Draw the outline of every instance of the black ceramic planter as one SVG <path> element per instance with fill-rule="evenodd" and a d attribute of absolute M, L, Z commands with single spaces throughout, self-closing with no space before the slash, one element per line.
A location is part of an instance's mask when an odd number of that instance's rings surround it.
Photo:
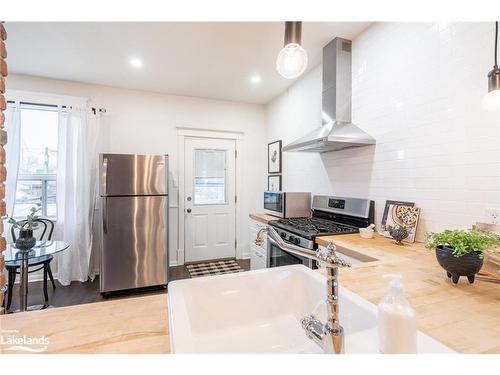
<path fill-rule="evenodd" d="M 16 239 L 15 243 L 15 247 L 21 250 L 28 250 L 32 248 L 36 243 L 36 239 L 33 235 L 33 230 L 29 229 L 21 229 L 19 232 L 19 238 Z"/>
<path fill-rule="evenodd" d="M 466 276 L 471 284 L 473 283 L 475 278 L 475 274 L 479 272 L 483 264 L 483 260 L 479 256 L 480 252 L 472 252 L 456 258 L 453 254 L 453 249 L 442 245 L 436 246 L 436 258 L 441 267 L 447 271 L 447 276 L 452 279 L 453 283 L 457 284 L 459 280 L 460 276 Z"/>

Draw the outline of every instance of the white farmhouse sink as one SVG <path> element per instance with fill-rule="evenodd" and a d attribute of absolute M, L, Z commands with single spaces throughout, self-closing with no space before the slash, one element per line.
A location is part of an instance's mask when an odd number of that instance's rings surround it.
<path fill-rule="evenodd" d="M 168 287 L 170 332 L 171 348 L 173 353 L 325 353 L 320 347 L 306 337 L 299 320 L 314 311 L 322 321 L 326 322 L 326 306 L 323 302 L 326 297 L 326 278 L 319 273 L 301 265 L 294 265 L 232 274 L 197 278 L 171 282 Z M 340 322 L 345 332 L 345 353 L 378 353 L 376 307 L 353 292 L 341 287 L 339 292 L 340 304 Z M 418 337 L 418 351 L 427 353 L 434 352 L 451 352 L 451 350 L 433 339 L 419 332 Z M 326 345 L 326 352 L 329 352 L 330 345 Z"/>

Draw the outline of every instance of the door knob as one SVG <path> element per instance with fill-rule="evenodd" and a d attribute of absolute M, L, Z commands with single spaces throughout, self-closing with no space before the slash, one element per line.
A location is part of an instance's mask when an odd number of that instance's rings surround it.
<path fill-rule="evenodd" d="M 192 210 L 189 208 L 185 211 L 187 211 L 187 213 L 191 213 Z"/>

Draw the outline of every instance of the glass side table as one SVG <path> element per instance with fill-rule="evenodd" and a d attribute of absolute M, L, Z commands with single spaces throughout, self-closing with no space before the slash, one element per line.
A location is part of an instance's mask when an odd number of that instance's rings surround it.
<path fill-rule="evenodd" d="M 41 256 L 54 254 L 65 250 L 69 248 L 69 244 L 62 241 L 37 241 L 35 246 L 29 250 L 22 250 L 15 247 L 15 244 L 9 243 L 3 254 L 5 262 L 14 261 L 20 261 L 20 285 L 19 289 L 20 301 L 20 312 L 36 310 L 46 307 L 47 306 L 27 306 L 28 284 L 28 260 L 34 258 L 40 257 Z"/>

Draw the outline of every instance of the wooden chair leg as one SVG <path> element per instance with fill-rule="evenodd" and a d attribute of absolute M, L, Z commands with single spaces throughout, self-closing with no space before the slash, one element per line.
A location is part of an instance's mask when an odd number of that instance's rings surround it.
<path fill-rule="evenodd" d="M 13 289 L 16 277 L 16 273 L 15 269 L 8 268 L 8 294 L 7 301 L 6 310 L 9 310 L 11 305 L 13 292 Z"/>
<path fill-rule="evenodd" d="M 47 266 L 48 274 L 50 278 L 53 288 L 54 289 L 56 289 L 56 286 L 51 269 L 50 265 L 50 261 L 48 264 L 47 262 Z"/>
<path fill-rule="evenodd" d="M 48 264 L 45 264 L 43 269 L 44 273 L 43 278 L 43 289 L 45 301 L 46 304 L 48 301 L 48 294 L 47 287 L 48 269 Z"/>

